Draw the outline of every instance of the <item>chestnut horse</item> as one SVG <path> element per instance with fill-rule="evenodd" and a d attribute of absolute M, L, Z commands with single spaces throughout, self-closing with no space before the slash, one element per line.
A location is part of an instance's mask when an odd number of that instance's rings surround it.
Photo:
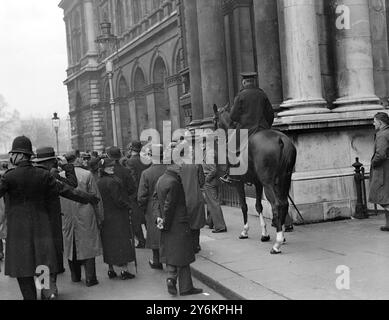
<path fill-rule="evenodd" d="M 264 191 L 267 199 L 271 205 L 273 216 L 272 226 L 276 228 L 277 234 L 277 238 L 271 253 L 276 254 L 281 253 L 280 247 L 285 241 L 283 229 L 288 212 L 289 206 L 288 197 L 290 189 L 292 175 L 295 166 L 297 154 L 296 148 L 289 137 L 279 131 L 271 130 L 263 130 L 255 133 L 250 136 L 248 142 L 248 170 L 246 174 L 240 178 L 240 182 L 234 182 L 233 184 L 238 193 L 241 207 L 243 214 L 245 227 L 240 237 L 242 239 L 248 238 L 248 209 L 244 187 L 246 183 L 254 184 L 256 191 L 256 210 L 259 214 L 262 231 L 262 242 L 270 241 L 270 237 L 267 231 L 267 227 L 263 215 L 262 196 Z M 214 118 L 215 130 L 221 129 L 226 131 L 231 128 L 233 122 L 230 117 L 230 110 L 229 106 L 220 109 L 214 104 Z"/>

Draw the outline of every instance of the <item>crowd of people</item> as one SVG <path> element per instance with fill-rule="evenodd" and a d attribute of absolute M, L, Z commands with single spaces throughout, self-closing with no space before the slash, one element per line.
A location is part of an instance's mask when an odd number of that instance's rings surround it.
<path fill-rule="evenodd" d="M 54 300 L 58 298 L 57 275 L 65 272 L 64 260 L 68 264 L 72 282 L 82 282 L 82 266 L 85 271 L 85 285 L 89 287 L 99 285 L 95 259 L 102 255 L 107 268 L 108 279 L 119 278 L 123 280 L 133 279 L 135 275 L 131 269 L 133 261 L 137 266 L 136 249 L 151 249 L 149 264 L 151 269 L 167 270 L 167 290 L 172 296 L 200 294 L 203 290 L 193 287 L 190 264 L 195 261 L 195 254 L 201 251 L 199 231 L 207 225 L 216 233 L 227 232 L 218 194 L 219 178 L 216 165 L 200 165 L 183 163 L 163 164 L 167 152 L 172 152 L 174 145 L 169 146 L 169 151 L 162 145 L 153 145 L 148 154 L 141 153 L 145 148 L 140 141 L 132 141 L 126 154 L 117 147 L 111 147 L 101 153 L 73 151 L 61 156 L 56 155 L 52 147 L 39 148 L 33 153 L 31 140 L 23 136 L 14 139 L 8 165 L 2 165 L 0 173 L 0 259 L 5 259 L 5 275 L 16 278 L 24 299 L 35 301 L 38 297 L 35 282 L 40 266 L 46 266 L 50 272 L 50 283 L 41 290 L 41 299 Z M 3 250 L 3 239 L 6 239 L 6 250 Z"/>

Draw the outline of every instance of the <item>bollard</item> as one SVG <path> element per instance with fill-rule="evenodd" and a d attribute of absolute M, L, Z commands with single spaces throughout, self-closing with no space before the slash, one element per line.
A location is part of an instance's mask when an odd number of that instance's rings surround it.
<path fill-rule="evenodd" d="M 368 218 L 367 207 L 366 201 L 364 201 L 364 186 L 365 181 L 363 164 L 359 162 L 359 158 L 356 158 L 356 162 L 352 165 L 355 169 L 354 179 L 356 184 L 357 197 L 357 201 L 355 211 L 354 218 L 359 219 L 366 219 Z"/>

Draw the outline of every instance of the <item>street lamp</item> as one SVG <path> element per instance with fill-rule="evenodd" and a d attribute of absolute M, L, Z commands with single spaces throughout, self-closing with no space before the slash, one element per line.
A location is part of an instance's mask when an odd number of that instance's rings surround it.
<path fill-rule="evenodd" d="M 114 66 L 113 59 L 106 59 L 106 71 L 108 78 L 110 93 L 110 106 L 112 119 L 113 137 L 113 142 L 115 146 L 118 146 L 118 140 L 116 120 L 115 100 L 114 93 L 113 82 L 114 70 Z M 99 43 L 100 53 L 105 53 L 108 51 L 108 47 L 114 46 L 113 50 L 115 50 L 118 54 L 118 40 L 116 36 L 111 33 L 111 22 L 105 21 L 100 24 L 102 34 L 96 39 L 96 43 Z"/>
<path fill-rule="evenodd" d="M 60 118 L 59 118 L 57 113 L 55 111 L 54 115 L 53 113 L 52 124 L 56 134 L 56 139 L 57 151 L 57 155 L 59 155 L 59 144 L 58 135 L 60 124 Z"/>

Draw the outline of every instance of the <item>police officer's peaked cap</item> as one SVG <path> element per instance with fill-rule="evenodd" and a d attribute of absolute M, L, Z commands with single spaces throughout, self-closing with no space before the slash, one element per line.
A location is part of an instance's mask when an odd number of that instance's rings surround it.
<path fill-rule="evenodd" d="M 33 156 L 34 154 L 32 150 L 32 144 L 30 139 L 25 136 L 20 136 L 15 138 L 12 145 L 12 150 L 8 153 L 21 153 Z"/>
<path fill-rule="evenodd" d="M 254 72 L 243 72 L 245 73 L 241 73 L 242 80 L 243 79 L 257 79 L 258 77 L 258 73 Z"/>

